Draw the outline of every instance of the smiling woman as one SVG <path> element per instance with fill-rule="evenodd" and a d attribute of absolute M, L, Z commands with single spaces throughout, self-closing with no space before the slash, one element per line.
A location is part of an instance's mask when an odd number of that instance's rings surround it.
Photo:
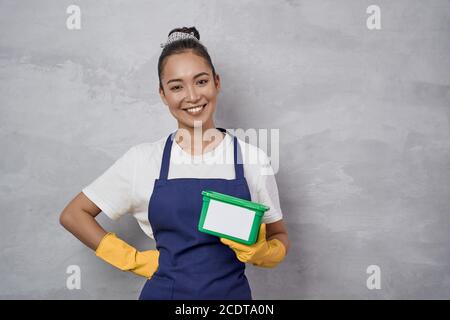
<path fill-rule="evenodd" d="M 140 144 L 131 148 L 104 173 L 84 189 L 64 210 L 60 218 L 61 224 L 95 252 L 98 257 L 120 269 L 148 278 L 140 294 L 140 299 L 252 299 L 250 287 L 245 274 L 245 264 L 250 263 L 256 266 L 269 268 L 276 267 L 284 258 L 290 246 L 279 203 L 278 192 L 274 176 L 266 174 L 271 162 L 262 150 L 239 139 L 224 129 L 215 127 L 214 116 L 221 83 L 206 49 L 200 41 L 200 36 L 196 28 L 178 28 L 170 32 L 158 62 L 159 94 L 178 124 L 178 130 L 155 142 Z M 202 194 L 203 190 L 210 190 L 242 199 L 261 203 L 271 208 L 263 216 L 257 242 L 247 246 L 198 231 L 198 225 L 202 209 Z M 156 250 L 139 251 L 112 233 L 104 230 L 95 219 L 100 211 L 115 220 L 128 213 L 134 214 L 144 232 L 156 241 Z M 203 135 L 196 136 L 199 129 L 215 139 L 204 139 Z M 259 159 L 259 163 L 251 163 L 250 159 Z"/>

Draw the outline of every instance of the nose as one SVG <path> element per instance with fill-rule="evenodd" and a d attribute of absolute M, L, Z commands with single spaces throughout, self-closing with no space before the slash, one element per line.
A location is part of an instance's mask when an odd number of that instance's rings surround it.
<path fill-rule="evenodd" d="M 189 102 L 196 102 L 198 100 L 199 96 L 197 92 L 193 86 L 187 86 L 186 100 Z"/>

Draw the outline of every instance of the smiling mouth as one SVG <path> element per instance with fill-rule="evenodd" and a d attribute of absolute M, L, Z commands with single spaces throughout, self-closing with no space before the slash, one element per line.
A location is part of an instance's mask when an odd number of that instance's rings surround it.
<path fill-rule="evenodd" d="M 203 111 L 207 104 L 203 104 L 205 105 L 202 105 L 186 109 L 183 110 L 190 114 L 193 115 L 197 115 L 201 113 Z"/>

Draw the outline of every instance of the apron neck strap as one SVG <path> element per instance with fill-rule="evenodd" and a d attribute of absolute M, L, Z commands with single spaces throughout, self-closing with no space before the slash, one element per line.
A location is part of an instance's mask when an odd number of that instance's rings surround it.
<path fill-rule="evenodd" d="M 170 162 L 170 158 L 172 146 L 177 130 L 169 135 L 166 141 L 164 148 L 162 161 L 160 170 L 160 174 L 159 179 L 162 180 L 167 180 Z M 236 137 L 232 135 L 233 139 L 234 151 L 234 156 L 235 178 L 238 179 L 243 179 L 244 177 L 243 164 L 241 150 L 238 142 Z M 215 128 L 222 132 L 227 133 L 226 129 L 220 128 Z"/>

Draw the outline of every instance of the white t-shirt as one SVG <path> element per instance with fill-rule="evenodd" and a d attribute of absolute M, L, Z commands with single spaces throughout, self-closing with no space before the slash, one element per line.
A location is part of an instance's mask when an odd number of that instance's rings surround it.
<path fill-rule="evenodd" d="M 155 179 L 159 178 L 163 152 L 167 136 L 153 143 L 143 143 L 132 147 L 100 176 L 81 191 L 100 208 L 109 218 L 116 220 L 126 214 L 132 214 L 137 220 L 141 228 L 149 237 L 153 238 L 153 233 L 148 218 L 148 210 L 149 200 L 152 193 Z M 193 156 L 182 149 L 174 139 L 171 151 L 168 179 L 175 178 L 212 178 L 235 179 L 233 138 L 227 133 L 224 138 L 213 150 L 200 155 Z M 274 174 L 268 157 L 264 151 L 257 147 L 238 139 L 242 154 L 244 173 L 251 195 L 252 201 L 264 204 L 271 208 L 264 213 L 262 223 L 272 223 L 282 219 L 282 213 L 280 208 L 278 190 Z"/>

